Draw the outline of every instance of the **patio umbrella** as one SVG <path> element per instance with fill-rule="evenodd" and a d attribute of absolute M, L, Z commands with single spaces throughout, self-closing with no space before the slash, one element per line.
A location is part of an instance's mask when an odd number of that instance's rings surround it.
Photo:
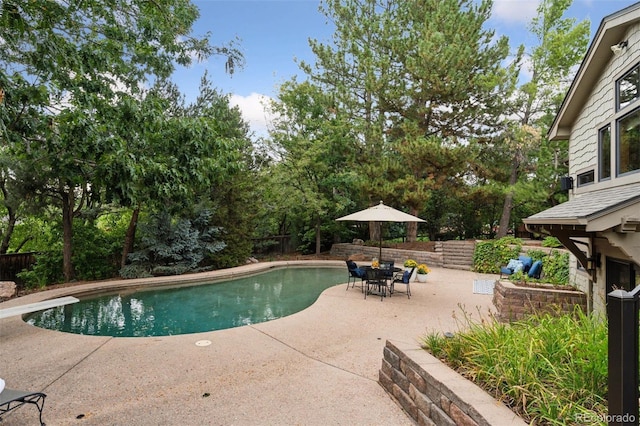
<path fill-rule="evenodd" d="M 380 200 L 380 204 L 336 219 L 338 221 L 349 221 L 372 222 L 425 222 L 425 220 L 385 205 Z M 382 234 L 380 231 L 379 251 L 380 249 L 380 259 L 382 256 Z"/>

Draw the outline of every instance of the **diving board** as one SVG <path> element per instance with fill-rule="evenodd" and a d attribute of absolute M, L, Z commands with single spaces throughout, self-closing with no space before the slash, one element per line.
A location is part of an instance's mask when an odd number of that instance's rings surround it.
<path fill-rule="evenodd" d="M 4 309 L 0 309 L 0 319 L 24 314 L 70 304 L 76 303 L 80 300 L 72 296 L 64 297 L 42 301 Z"/>

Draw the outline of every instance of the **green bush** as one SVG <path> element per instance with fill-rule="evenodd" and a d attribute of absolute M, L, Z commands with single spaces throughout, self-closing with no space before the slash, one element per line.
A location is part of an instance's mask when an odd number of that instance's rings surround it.
<path fill-rule="evenodd" d="M 98 280 L 116 277 L 119 267 L 120 255 L 124 238 L 124 230 L 111 228 L 104 229 L 93 224 L 76 219 L 73 224 L 73 249 L 72 262 L 74 269 L 75 278 L 79 280 Z M 56 233 L 50 233 L 48 249 L 37 254 L 34 266 L 28 271 L 23 271 L 18 275 L 23 281 L 26 288 L 41 288 L 49 284 L 64 282 L 63 269 L 63 258 L 61 237 Z"/>
<path fill-rule="evenodd" d="M 183 218 L 173 219 L 168 212 L 162 212 L 153 216 L 148 223 L 140 225 L 140 249 L 129 255 L 130 264 L 126 265 L 120 272 L 121 276 L 125 278 L 145 277 L 159 275 L 177 275 L 189 272 L 201 271 L 207 254 L 219 252 L 226 244 L 216 239 L 221 229 L 210 224 L 211 210 L 204 209 L 194 215 L 193 219 Z"/>
<path fill-rule="evenodd" d="M 472 322 L 465 314 L 466 325 L 450 339 L 438 333 L 428 333 L 422 340 L 423 347 L 494 396 L 498 400 L 505 402 L 528 423 L 541 425 L 580 424 L 579 418 L 603 418 L 607 413 L 607 324 L 600 317 L 584 315 L 579 309 L 573 315 L 553 316 L 548 314 L 530 317 L 525 320 L 510 324 L 493 321 Z"/>
<path fill-rule="evenodd" d="M 552 250 L 543 260 L 544 281 L 554 284 L 561 285 L 567 285 L 569 282 L 569 253 Z"/>
<path fill-rule="evenodd" d="M 546 236 L 542 242 L 542 247 L 555 248 L 559 248 L 563 246 L 561 242 L 555 237 L 548 236 L 547 238 Z"/>
<path fill-rule="evenodd" d="M 507 264 L 510 259 L 517 258 L 521 250 L 522 244 L 522 240 L 512 237 L 505 237 L 497 240 L 480 241 L 476 245 L 473 258 L 474 270 L 481 273 L 499 273 L 501 265 Z"/>
<path fill-rule="evenodd" d="M 44 288 L 46 285 L 65 281 L 62 272 L 63 266 L 62 250 L 60 246 L 58 250 L 53 250 L 43 253 L 39 253 L 35 255 L 35 263 L 30 269 L 17 274 L 18 278 L 23 281 L 25 288 L 29 289 Z"/>

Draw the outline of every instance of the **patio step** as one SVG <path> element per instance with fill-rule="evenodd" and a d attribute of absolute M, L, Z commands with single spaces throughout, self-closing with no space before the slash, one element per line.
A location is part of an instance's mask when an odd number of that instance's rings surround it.
<path fill-rule="evenodd" d="M 465 270 L 470 270 L 473 265 L 473 256 L 475 248 L 475 241 L 449 241 L 444 242 L 443 253 L 443 265 L 445 268 Z"/>

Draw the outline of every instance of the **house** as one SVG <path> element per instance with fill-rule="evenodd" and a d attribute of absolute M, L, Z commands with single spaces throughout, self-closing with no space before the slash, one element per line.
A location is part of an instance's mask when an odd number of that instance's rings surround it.
<path fill-rule="evenodd" d="M 630 290 L 640 283 L 640 12 L 640 2 L 603 18 L 549 131 L 550 140 L 569 140 L 569 176 L 562 182 L 569 193 L 569 201 L 524 219 L 528 231 L 556 236 L 571 252 L 571 282 L 587 294 L 590 309 L 604 314 L 606 310 L 606 294 L 617 288 Z"/>

